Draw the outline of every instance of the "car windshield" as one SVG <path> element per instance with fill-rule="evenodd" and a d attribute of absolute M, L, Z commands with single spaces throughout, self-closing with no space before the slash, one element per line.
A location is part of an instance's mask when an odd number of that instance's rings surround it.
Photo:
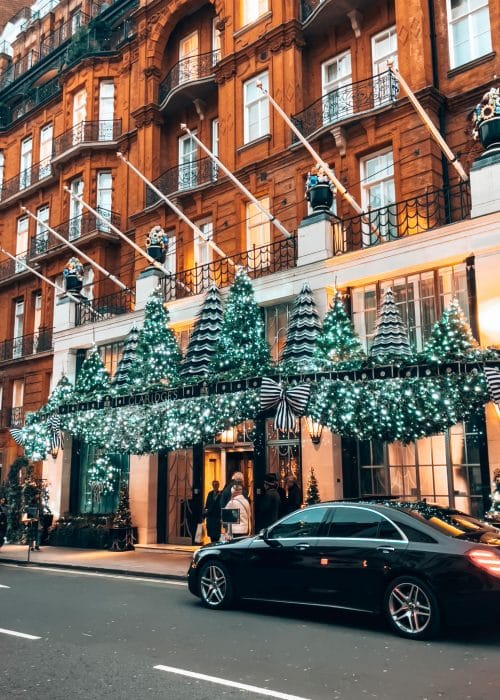
<path fill-rule="evenodd" d="M 391 503 L 391 507 L 397 507 L 412 517 L 429 525 L 440 532 L 454 538 L 471 540 L 500 547 L 500 530 L 467 514 L 451 509 L 442 508 L 435 505 L 419 502 L 417 503 Z"/>

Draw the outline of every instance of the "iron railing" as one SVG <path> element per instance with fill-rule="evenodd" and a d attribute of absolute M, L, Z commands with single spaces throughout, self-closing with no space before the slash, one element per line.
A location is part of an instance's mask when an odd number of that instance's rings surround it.
<path fill-rule="evenodd" d="M 0 129 L 4 129 L 8 128 L 16 121 L 35 109 L 47 102 L 60 93 L 61 89 L 58 77 L 39 87 L 31 89 L 21 101 L 11 108 L 4 105 L 0 106 Z"/>
<path fill-rule="evenodd" d="M 84 211 L 81 215 L 72 218 L 58 225 L 55 230 L 67 240 L 71 242 L 96 232 L 107 233 L 111 232 L 111 228 L 88 211 Z M 31 237 L 30 247 L 28 254 L 29 259 L 45 254 L 65 245 L 49 231 L 42 231 Z M 97 211 L 114 225 L 118 228 L 120 223 L 120 214 L 98 207 Z"/>
<path fill-rule="evenodd" d="M 397 99 L 399 88 L 398 82 L 390 70 L 375 76 L 340 87 L 326 94 L 292 117 L 293 123 L 301 132 L 306 137 L 320 129 L 338 122 L 394 103 Z M 293 140 L 297 141 L 297 137 L 293 134 Z"/>
<path fill-rule="evenodd" d="M 20 262 L 27 262 L 27 252 L 24 252 L 17 255 L 16 260 L 8 259 L 4 261 L 0 262 L 0 283 L 5 281 L 9 279 L 15 275 L 26 271 L 27 268 Z"/>
<path fill-rule="evenodd" d="M 0 427 L 11 428 L 22 428 L 24 424 L 24 407 L 11 407 L 9 408 L 5 408 L 0 411 Z"/>
<path fill-rule="evenodd" d="M 384 207 L 370 210 L 365 214 L 344 219 L 334 226 L 334 240 L 333 245 L 334 255 L 339 255 L 347 252 L 380 244 L 434 229 L 453 222 L 467 219 L 470 215 L 471 206 L 470 187 L 469 183 L 461 182 L 448 188 L 431 190 L 415 197 L 394 203 Z"/>
<path fill-rule="evenodd" d="M 168 196 L 173 194 L 191 190 L 217 181 L 219 175 L 218 168 L 209 157 L 195 160 L 189 163 L 177 165 L 169 169 L 152 182 L 162 193 Z M 153 190 L 146 186 L 146 193 L 145 195 L 146 207 L 152 206 L 158 202 L 159 198 Z"/>
<path fill-rule="evenodd" d="M 0 54 L 4 54 L 11 57 L 13 52 L 11 44 L 5 40 L 4 40 L 0 42 Z"/>
<path fill-rule="evenodd" d="M 121 119 L 114 120 L 86 121 L 81 122 L 54 139 L 53 152 L 53 157 L 56 158 L 65 152 L 81 144 L 115 142 L 121 134 Z"/>
<path fill-rule="evenodd" d="M 199 266 L 164 277 L 160 281 L 163 297 L 165 301 L 187 297 L 199 294 L 207 290 L 214 284 L 220 288 L 227 287 L 233 284 L 237 267 L 242 266 L 247 269 L 249 275 L 253 280 L 273 273 L 290 269 L 296 266 L 296 237 L 291 238 L 279 240 L 266 246 L 256 247 L 246 251 Z"/>
<path fill-rule="evenodd" d="M 159 101 L 161 105 L 168 96 L 170 92 L 181 85 L 208 78 L 214 76 L 214 67 L 220 59 L 220 51 L 216 50 L 207 53 L 190 56 L 182 59 L 172 67 L 165 79 L 159 86 Z"/>
<path fill-rule="evenodd" d="M 82 27 L 88 24 L 92 18 L 92 17 L 80 11 L 75 15 L 78 19 L 71 17 L 56 29 L 48 35 L 40 45 L 40 59 L 44 58 L 49 55 L 67 41 Z"/>
<path fill-rule="evenodd" d="M 75 322 L 75 326 L 80 326 L 98 321 L 107 320 L 116 316 L 128 313 L 134 309 L 135 301 L 135 296 L 132 290 L 122 290 L 118 292 L 87 301 L 76 306 Z"/>
<path fill-rule="evenodd" d="M 52 333 L 52 328 L 40 328 L 38 332 L 33 334 L 25 335 L 0 342 L 0 361 L 5 361 L 17 359 L 43 352 L 53 350 Z"/>
<path fill-rule="evenodd" d="M 0 189 L 0 202 L 3 202 L 35 184 L 49 177 L 53 174 L 53 169 L 51 163 L 51 159 L 48 158 L 33 165 L 12 178 L 4 182 Z"/>

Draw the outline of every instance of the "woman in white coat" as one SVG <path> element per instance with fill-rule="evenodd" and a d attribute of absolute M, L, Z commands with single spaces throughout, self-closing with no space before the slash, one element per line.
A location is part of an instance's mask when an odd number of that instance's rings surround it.
<path fill-rule="evenodd" d="M 232 532 L 233 536 L 245 536 L 250 534 L 252 529 L 251 518 L 251 507 L 248 500 L 243 493 L 243 487 L 239 484 L 235 484 L 231 489 L 231 498 L 225 507 L 232 509 L 238 509 L 240 514 L 239 523 L 232 524 Z"/>

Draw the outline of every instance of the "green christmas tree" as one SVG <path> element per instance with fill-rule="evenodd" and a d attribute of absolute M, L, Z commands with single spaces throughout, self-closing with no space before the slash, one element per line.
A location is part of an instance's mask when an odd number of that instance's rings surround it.
<path fill-rule="evenodd" d="M 175 383 L 179 378 L 181 355 L 173 330 L 168 327 L 169 315 L 164 305 L 160 290 L 155 290 L 146 303 L 144 323 L 140 331 L 134 359 L 130 367 L 129 374 L 133 389 L 139 391 L 162 382 L 170 384 Z"/>
<path fill-rule="evenodd" d="M 317 479 L 315 474 L 314 467 L 311 467 L 310 473 L 307 486 L 306 499 L 306 505 L 312 505 L 321 502 L 319 492 Z"/>
<path fill-rule="evenodd" d="M 110 384 L 110 378 L 109 374 L 105 368 L 96 346 L 94 346 L 90 351 L 83 363 L 76 379 L 75 388 L 75 394 L 77 398 L 98 398 L 103 396 L 109 392 Z"/>
<path fill-rule="evenodd" d="M 269 348 L 265 339 L 263 318 L 259 307 L 256 302 L 250 279 L 243 270 L 239 269 L 236 275 L 234 283 L 229 292 L 225 308 L 223 322 L 218 341 L 216 355 L 212 364 L 213 372 L 229 372 L 238 377 L 262 375 L 268 367 L 270 362 Z"/>
<path fill-rule="evenodd" d="M 139 331 L 134 323 L 125 340 L 122 355 L 112 381 L 112 388 L 116 394 L 127 393 L 130 387 L 130 370 L 133 364 L 136 353 L 139 335 Z"/>
<path fill-rule="evenodd" d="M 113 493 L 116 487 L 116 482 L 119 476 L 120 470 L 114 465 L 109 456 L 105 454 L 102 454 L 95 459 L 94 463 L 90 465 L 87 474 L 88 485 L 90 489 L 92 501 L 98 504 L 103 496 Z"/>
<path fill-rule="evenodd" d="M 457 299 L 453 299 L 443 313 L 439 321 L 434 324 L 430 337 L 425 346 L 424 353 L 426 359 L 432 362 L 445 362 L 474 357 L 477 353 L 478 344 L 473 335 Z"/>
<path fill-rule="evenodd" d="M 223 319 L 223 311 L 222 302 L 219 290 L 214 286 L 209 290 L 195 323 L 181 371 L 181 375 L 185 380 L 194 377 L 198 378 L 208 375 L 211 365 L 215 359 L 218 339 L 220 335 Z"/>
<path fill-rule="evenodd" d="M 315 347 L 320 329 L 320 322 L 313 294 L 307 281 L 303 286 L 295 301 L 288 328 L 286 342 L 281 360 L 283 370 L 298 371 L 314 367 Z"/>
<path fill-rule="evenodd" d="M 45 407 L 49 412 L 57 409 L 60 405 L 71 401 L 73 398 L 74 387 L 66 376 L 63 373 L 58 382 L 50 394 L 48 401 Z"/>
<path fill-rule="evenodd" d="M 120 489 L 119 500 L 117 509 L 113 523 L 115 527 L 131 527 L 132 523 L 132 520 L 129 502 L 129 492 L 127 483 L 123 483 Z"/>
<path fill-rule="evenodd" d="M 332 362 L 345 364 L 351 362 L 359 362 L 364 359 L 364 353 L 360 342 L 355 333 L 353 325 L 346 311 L 340 292 L 336 290 L 332 304 L 323 321 L 323 325 L 316 344 L 316 358 L 321 362 Z"/>

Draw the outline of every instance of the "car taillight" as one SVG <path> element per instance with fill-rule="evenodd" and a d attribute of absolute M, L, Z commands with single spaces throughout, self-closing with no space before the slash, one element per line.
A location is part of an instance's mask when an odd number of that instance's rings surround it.
<path fill-rule="evenodd" d="M 485 549 L 471 549 L 465 555 L 471 560 L 473 564 L 493 575 L 500 578 L 500 556 L 494 551 L 489 551 Z"/>

